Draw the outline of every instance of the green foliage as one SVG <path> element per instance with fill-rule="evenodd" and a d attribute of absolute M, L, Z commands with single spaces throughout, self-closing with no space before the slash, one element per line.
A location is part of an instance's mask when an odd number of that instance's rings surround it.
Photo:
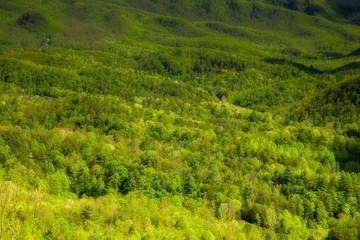
<path fill-rule="evenodd" d="M 359 83 L 359 50 L 360 28 L 336 20 L 339 16 L 331 8 L 333 3 L 322 1 L 259 1 L 221 0 L 95 1 L 30 1 L 15 0 L 0 2 L 0 203 L 0 239 L 160 239 L 164 237 L 174 239 L 355 239 L 359 237 L 360 160 Z"/>
<path fill-rule="evenodd" d="M 97 219 L 97 215 L 95 210 L 92 206 L 88 205 L 86 206 L 85 206 L 82 210 L 80 214 L 81 219 L 85 222 L 88 221 L 93 221 Z"/>
<path fill-rule="evenodd" d="M 191 25 L 192 24 L 181 19 L 175 19 L 167 17 L 160 17 L 156 19 L 155 18 L 155 22 L 161 26 L 165 28 L 171 33 L 179 36 L 190 37 L 198 37 L 202 36 L 201 32 Z"/>

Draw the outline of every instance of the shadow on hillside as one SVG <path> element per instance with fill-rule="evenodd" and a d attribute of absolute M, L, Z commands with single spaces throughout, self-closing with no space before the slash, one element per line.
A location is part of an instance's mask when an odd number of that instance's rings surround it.
<path fill-rule="evenodd" d="M 359 137 L 360 133 L 358 132 L 356 133 L 347 131 L 346 134 L 347 136 L 351 136 L 348 141 L 344 144 L 339 144 L 339 145 L 334 148 L 336 148 L 334 152 L 335 153 L 336 161 L 338 162 L 341 169 L 347 172 L 351 172 L 360 173 L 360 139 Z M 356 136 L 353 135 L 355 134 Z"/>
<path fill-rule="evenodd" d="M 307 66 L 303 64 L 291 61 L 286 59 L 278 58 L 265 58 L 263 61 L 270 64 L 285 65 L 290 65 L 295 67 L 299 70 L 304 71 L 310 74 L 321 74 L 325 72 L 323 71 L 322 71 L 313 67 L 314 66 Z"/>
<path fill-rule="evenodd" d="M 331 73 L 335 73 L 343 71 L 354 70 L 359 70 L 360 68 L 360 62 L 351 62 L 340 67 L 330 70 L 326 71 L 320 70 L 312 66 L 307 66 L 303 64 L 292 61 L 287 59 L 279 58 L 264 58 L 263 61 L 270 64 L 285 65 L 289 65 L 293 66 L 298 69 L 298 70 L 303 71 L 309 74 L 316 74 Z"/>

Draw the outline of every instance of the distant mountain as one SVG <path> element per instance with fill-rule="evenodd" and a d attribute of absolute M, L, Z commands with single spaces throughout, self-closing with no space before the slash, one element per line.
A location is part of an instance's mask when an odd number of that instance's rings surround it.
<path fill-rule="evenodd" d="M 356 0 L 280 0 L 264 0 L 250 1 L 228 0 L 224 1 L 218 0 L 195 0 L 197 1 L 179 0 L 170 1 L 164 0 L 154 1 L 148 0 L 142 1 L 137 0 L 128 2 L 131 6 L 148 11 L 164 14 L 178 16 L 186 16 L 192 18 L 197 18 L 201 17 L 205 18 L 220 19 L 230 19 L 234 20 L 244 18 L 244 13 L 251 17 L 255 17 L 264 13 L 264 9 L 269 8 L 265 4 L 284 8 L 289 10 L 301 12 L 313 16 L 322 16 L 332 20 L 338 20 L 345 19 L 350 23 L 359 24 L 360 3 Z"/>

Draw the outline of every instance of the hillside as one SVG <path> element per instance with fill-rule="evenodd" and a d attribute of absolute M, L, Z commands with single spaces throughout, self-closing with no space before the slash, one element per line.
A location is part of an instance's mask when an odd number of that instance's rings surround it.
<path fill-rule="evenodd" d="M 359 116 L 360 28 L 356 19 L 358 12 L 356 2 L 317 1 L 175 0 L 139 1 L 117 0 L 69 0 L 37 1 L 9 0 L 0 3 L 0 239 L 356 239 L 360 237 L 360 121 Z"/>
<path fill-rule="evenodd" d="M 349 123 L 356 122 L 359 112 L 359 108 L 360 80 L 359 76 L 354 78 L 345 80 L 339 83 L 332 85 L 311 97 L 311 100 L 305 105 L 303 103 L 307 101 L 300 102 L 302 106 L 297 106 L 292 109 L 296 112 L 292 114 L 295 116 L 300 115 L 299 118 L 312 118 L 316 121 L 326 121 L 324 122 L 338 121 L 344 123 Z M 320 119 L 316 119 L 317 116 Z"/>

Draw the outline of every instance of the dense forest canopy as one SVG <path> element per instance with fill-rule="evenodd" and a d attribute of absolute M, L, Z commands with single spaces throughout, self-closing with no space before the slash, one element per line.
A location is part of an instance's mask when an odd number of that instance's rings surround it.
<path fill-rule="evenodd" d="M 0 239 L 360 239 L 360 6 L 358 1 L 316 0 L 106 0 L 2 0 L 0 4 Z"/>

